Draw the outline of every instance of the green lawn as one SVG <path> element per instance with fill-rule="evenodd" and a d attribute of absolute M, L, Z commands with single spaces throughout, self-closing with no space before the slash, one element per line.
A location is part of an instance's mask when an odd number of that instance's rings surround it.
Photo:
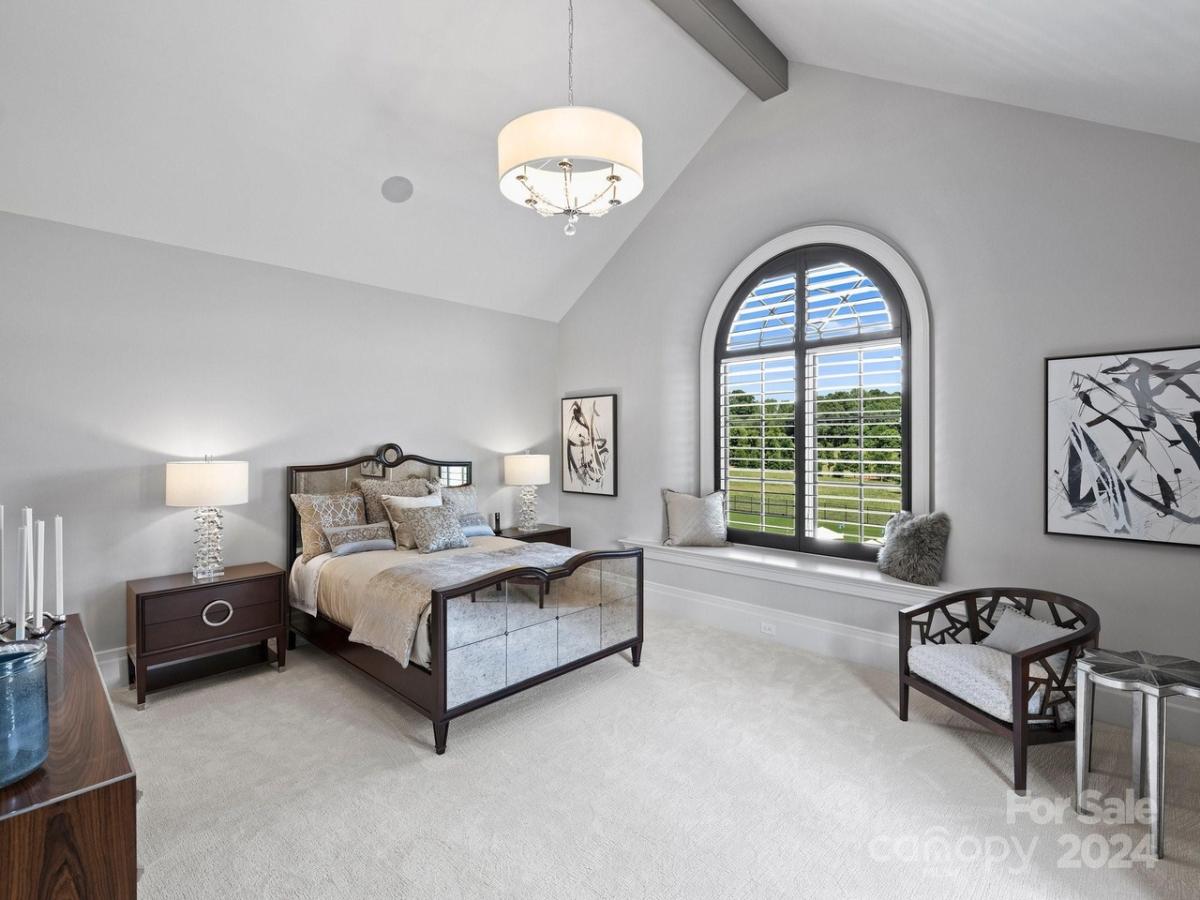
<path fill-rule="evenodd" d="M 858 524 L 859 486 L 818 482 L 818 525 L 841 534 L 845 540 L 856 542 L 865 540 Z M 741 484 L 732 480 L 738 478 L 759 479 L 759 470 L 730 470 L 729 500 L 731 525 L 761 530 L 760 509 L 761 500 L 757 485 Z M 794 508 L 794 473 L 790 471 L 767 470 L 766 493 L 778 495 L 778 507 L 768 495 L 766 523 L 773 533 L 794 534 L 795 522 L 786 512 Z M 900 501 L 898 492 L 884 488 L 865 487 L 864 507 L 868 521 L 864 529 L 866 540 L 882 538 L 885 523 L 890 516 L 899 510 Z M 776 508 L 782 515 L 770 515 Z M 829 476 L 831 482 L 837 476 Z"/>

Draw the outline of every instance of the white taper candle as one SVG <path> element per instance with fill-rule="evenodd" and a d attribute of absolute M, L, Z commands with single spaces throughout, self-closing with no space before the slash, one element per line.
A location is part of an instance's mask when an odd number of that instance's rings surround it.
<path fill-rule="evenodd" d="M 63 542 L 63 521 L 61 515 L 56 515 L 54 520 L 55 526 L 55 574 L 56 580 L 55 615 L 61 618 L 64 614 L 64 605 Z M 2 507 L 0 507 L 0 519 L 2 519 Z"/>
<path fill-rule="evenodd" d="M 44 610 L 45 553 L 45 524 L 44 520 L 37 520 L 36 525 L 35 541 L 36 553 L 36 570 L 34 618 L 34 628 L 43 628 Z"/>
<path fill-rule="evenodd" d="M 26 601 L 28 572 L 27 536 L 28 532 L 24 525 L 18 527 L 18 545 L 20 561 L 19 594 L 19 607 L 16 617 L 16 641 L 25 640 L 25 610 L 24 605 Z"/>
<path fill-rule="evenodd" d="M 33 590 L 32 555 L 33 523 L 33 509 L 25 506 L 22 510 L 22 523 L 26 532 L 25 543 L 21 547 L 21 553 L 27 557 L 28 566 L 26 570 L 26 577 L 20 601 L 21 605 L 21 617 L 26 619 L 32 611 Z"/>

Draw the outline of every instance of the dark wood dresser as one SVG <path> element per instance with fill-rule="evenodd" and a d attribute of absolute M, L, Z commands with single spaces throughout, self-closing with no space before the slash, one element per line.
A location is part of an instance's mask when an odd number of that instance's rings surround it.
<path fill-rule="evenodd" d="M 73 614 L 47 637 L 48 651 L 46 662 L 50 720 L 49 756 L 41 769 L 0 791 L 0 896 L 6 900 L 97 898 L 123 899 L 136 897 L 136 778 L 112 713 L 109 698 L 79 616 Z"/>
<path fill-rule="evenodd" d="M 260 661 L 269 661 L 268 639 L 275 638 L 277 663 L 280 670 L 286 665 L 287 624 L 286 588 L 283 570 L 266 562 L 228 567 L 222 577 L 197 581 L 188 573 L 127 582 L 127 644 L 129 681 L 136 684 L 138 709 L 143 708 L 150 680 L 150 668 L 186 660 L 197 660 L 193 666 L 174 666 L 158 687 Z M 251 654 L 222 652 L 249 646 Z"/>

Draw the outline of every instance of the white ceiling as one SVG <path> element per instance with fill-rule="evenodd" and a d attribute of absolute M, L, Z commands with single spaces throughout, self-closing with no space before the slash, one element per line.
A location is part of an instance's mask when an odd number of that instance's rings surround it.
<path fill-rule="evenodd" d="M 105 0 L 8 0 L 0 5 L 0 209 L 464 303 L 556 320 L 568 310 L 737 101 L 745 89 L 648 0 L 576 0 L 576 96 L 579 103 L 608 107 L 638 122 L 645 136 L 647 189 L 633 204 L 564 238 L 559 220 L 545 221 L 504 201 L 496 188 L 495 135 L 506 121 L 531 109 L 563 103 L 565 90 L 565 3 L 561 0 L 205 0 Z M 796 61 L 1200 141 L 1200 1 L 1179 0 L 740 0 L 742 7 L 789 57 Z M 379 184 L 396 173 L 412 179 L 416 194 L 401 206 L 382 200 Z"/>
<path fill-rule="evenodd" d="M 1200 142 L 1200 3 L 1195 0 L 738 0 L 743 9 L 791 60 Z"/>
<path fill-rule="evenodd" d="M 563 104 L 566 91 L 566 3 L 561 0 L 338 0 L 105 0 L 9 0 L 0 5 L 0 209 L 460 302 L 556 320 L 564 314 L 744 93 L 744 88 L 647 0 L 578 0 L 576 12 L 576 101 L 624 113 L 644 130 L 647 189 L 635 202 L 599 221 L 583 221 L 575 238 L 564 237 L 561 220 L 544 220 L 503 200 L 496 186 L 496 133 L 509 119 L 536 108 Z M 416 194 L 401 206 L 380 197 L 381 181 L 396 173 L 412 179 Z"/>

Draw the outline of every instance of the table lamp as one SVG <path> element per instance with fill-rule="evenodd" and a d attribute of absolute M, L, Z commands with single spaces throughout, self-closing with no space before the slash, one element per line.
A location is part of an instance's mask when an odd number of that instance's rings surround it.
<path fill-rule="evenodd" d="M 537 486 L 550 483 L 550 458 L 547 454 L 525 454 L 505 456 L 504 464 L 505 484 L 521 486 L 521 507 L 518 528 L 525 533 L 535 531 L 537 527 Z"/>
<path fill-rule="evenodd" d="M 217 578 L 224 574 L 222 547 L 223 517 L 221 507 L 246 503 L 248 499 L 248 465 L 247 461 L 215 460 L 207 459 L 199 461 L 179 461 L 166 463 L 166 505 L 173 507 L 195 507 L 196 534 L 193 576 L 196 580 Z"/>

